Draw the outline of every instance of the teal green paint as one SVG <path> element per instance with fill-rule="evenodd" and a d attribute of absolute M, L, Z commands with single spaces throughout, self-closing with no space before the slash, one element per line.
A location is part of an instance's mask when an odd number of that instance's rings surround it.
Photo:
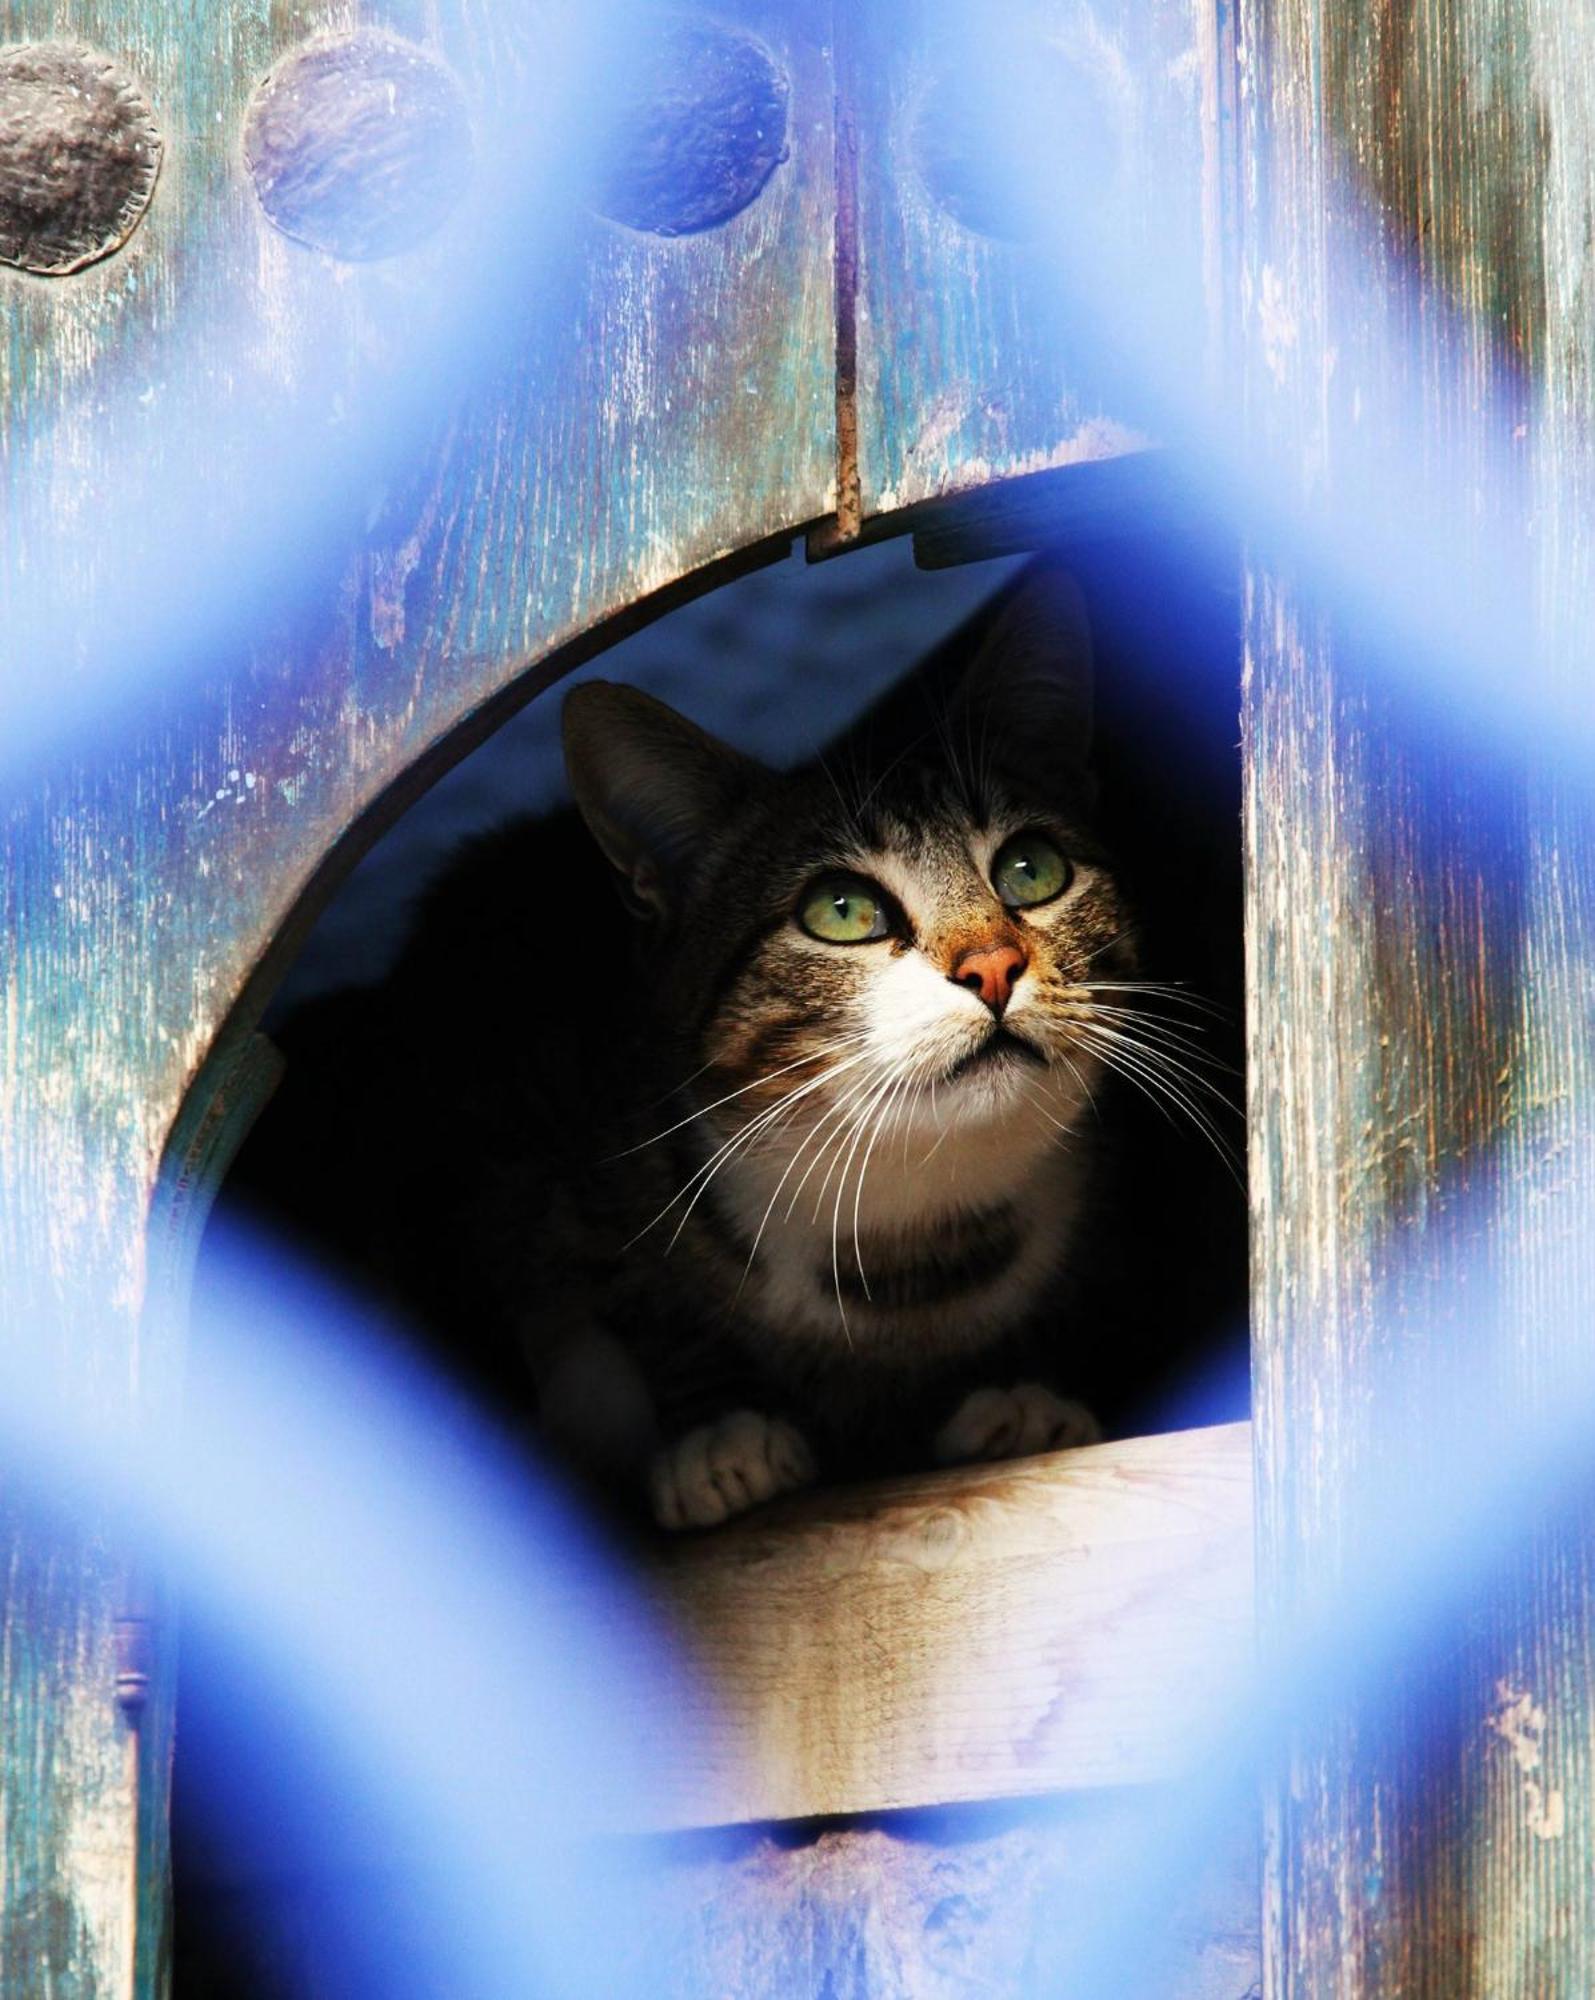
<path fill-rule="evenodd" d="M 791 71 L 794 150 L 758 203 L 726 229 L 671 244 L 642 239 L 572 208 L 567 241 L 529 306 L 563 329 L 560 340 L 441 393 L 435 437 L 340 575 L 292 618 L 269 616 L 234 658 L 87 763 L 65 751 L 7 817 L 0 856 L 0 1255 L 14 1307 L 49 1328 L 62 1389 L 132 1427 L 178 1395 L 182 1357 L 170 1315 L 141 1312 L 146 1222 L 168 1199 L 158 1168 L 184 1099 L 207 1107 L 263 988 L 250 980 L 326 860 L 423 757 L 446 757 L 452 733 L 565 643 L 714 560 L 824 514 L 833 485 L 830 78 L 822 30 L 804 11 L 750 3 L 737 9 Z M 0 414 L 9 492 L 31 454 L 55 453 L 89 499 L 115 482 L 95 404 L 154 391 L 129 430 L 157 471 L 167 451 L 165 419 L 229 369 L 268 425 L 295 409 L 293 384 L 309 358 L 339 368 L 352 406 L 360 355 L 394 297 L 448 263 L 442 244 L 378 266 L 339 269 L 274 235 L 241 168 L 236 137 L 249 94 L 282 50 L 334 11 L 188 4 L 83 0 L 68 23 L 46 4 L 12 6 L 4 36 L 39 40 L 69 30 L 120 59 L 150 92 L 168 148 L 151 207 L 126 250 L 74 278 L 44 282 L 1 273 Z M 140 1745 L 136 1805 L 126 1721 L 115 1710 L 112 1630 L 137 1553 L 114 1518 L 73 1527 L 13 1508 L 0 1524 L 8 1592 L 0 1699 L 8 1864 L 0 1933 L 0 1986 L 35 2000 L 151 2000 L 160 1991 L 166 1934 L 165 1803 L 171 1732 L 172 1633 L 166 1621 Z M 437 8 L 437 45 L 484 105 L 536 85 L 535 53 L 512 45 L 512 17 L 461 2 Z M 72 1829 L 89 1813 L 126 1843 L 128 1895 L 77 1868 Z M 9 506 L 0 525 L 14 552 L 50 530 Z M 130 1923 L 134 1862 L 140 1871 L 137 1938 Z"/>

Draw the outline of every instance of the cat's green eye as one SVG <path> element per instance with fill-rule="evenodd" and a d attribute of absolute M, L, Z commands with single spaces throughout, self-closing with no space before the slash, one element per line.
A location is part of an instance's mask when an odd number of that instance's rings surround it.
<path fill-rule="evenodd" d="M 992 864 L 991 879 L 1001 901 L 1010 908 L 1024 908 L 1048 903 L 1063 893 L 1072 879 L 1071 865 L 1055 844 L 1044 835 L 1031 831 L 1009 838 L 998 851 Z"/>
<path fill-rule="evenodd" d="M 798 922 L 811 936 L 829 943 L 852 944 L 886 937 L 889 929 L 885 896 L 869 882 L 859 876 L 841 874 L 820 878 L 805 891 L 797 910 Z"/>

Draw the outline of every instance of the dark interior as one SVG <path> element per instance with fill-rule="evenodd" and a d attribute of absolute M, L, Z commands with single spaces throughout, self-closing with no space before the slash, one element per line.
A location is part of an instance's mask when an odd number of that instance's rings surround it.
<path fill-rule="evenodd" d="M 1104 832 L 1143 930 L 1143 976 L 1187 989 L 1202 1011 L 1173 1004 L 1169 1016 L 1195 1026 L 1226 1106 L 1206 1100 L 1236 1162 L 1231 1168 L 1190 1123 L 1126 1090 L 1121 1114 L 1143 1130 L 1125 1200 L 1125 1281 L 1134 1298 L 1114 1352 L 1092 1356 L 1081 1390 L 1116 1436 L 1238 1418 L 1247 1414 L 1246 1246 L 1241 1089 L 1243 1061 L 1237 549 L 1220 534 L 1195 540 L 1142 526 L 1100 535 L 1066 550 L 1090 606 L 1096 658 L 1097 752 Z M 843 722 L 914 670 L 935 675 L 937 655 L 1013 572 L 1018 559 L 916 571 L 907 538 L 811 568 L 799 558 L 739 580 L 625 641 L 596 664 L 604 677 L 634 679 L 756 755 L 786 744 L 819 746 Z M 293 1728 L 292 1716 L 262 1717 L 242 1706 L 240 1666 L 224 1635 L 185 1616 L 174 1817 L 177 2000 L 302 2000 L 339 1990 L 340 1910 L 350 1896 L 391 1897 L 395 1923 L 404 1905 L 377 1859 L 326 1863 L 298 1807 L 273 1787 L 272 1727 Z M 298 1008 L 342 984 L 377 977 L 401 930 L 403 905 L 461 834 L 556 797 L 558 701 L 538 701 L 450 774 L 370 853 L 323 916 L 264 1024 L 292 1055 Z M 263 1222 L 314 1256 L 319 1246 L 296 1215 L 304 1172 L 269 1108 L 243 1150 L 217 1208 L 219 1221 Z M 508 1430 L 522 1427 L 528 1397 L 514 1370 L 487 1356 L 428 1356 L 456 1390 L 484 1402 Z"/>

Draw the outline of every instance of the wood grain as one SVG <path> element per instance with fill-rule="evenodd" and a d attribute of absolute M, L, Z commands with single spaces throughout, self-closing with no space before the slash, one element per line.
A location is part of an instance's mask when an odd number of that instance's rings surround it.
<path fill-rule="evenodd" d="M 1061 289 L 1049 217 L 1084 205 L 1132 262 L 1154 218 L 1166 282 L 1185 299 L 1194 374 L 1211 364 L 1218 323 L 1217 22 L 1210 0 L 1164 0 L 1073 9 L 1033 0 L 998 13 L 920 0 L 848 10 L 839 46 L 857 118 L 856 382 L 860 526 L 885 525 L 903 509 L 1019 475 L 1094 463 L 1144 449 L 1150 438 L 1131 384 L 1104 371 L 1101 344 Z M 975 85 L 988 69 L 996 100 L 1034 87 L 1035 131 L 993 129 Z M 1065 154 L 1051 150 L 1060 129 L 1067 133 Z M 1178 217 L 1164 212 L 1170 198 L 1186 206 Z M 1183 268 L 1167 268 L 1172 244 Z"/>
<path fill-rule="evenodd" d="M 807 1839 L 750 1830 L 739 1838 L 661 1843 L 637 1913 L 636 1954 L 646 1989 L 674 1996 L 735 1995 L 738 2000 L 792 2000 L 793 1995 L 824 1995 L 833 2000 L 1020 2000 L 1079 1987 L 1081 1948 L 1122 1870 L 1122 1855 L 1142 1851 L 1156 1838 L 1159 1796 L 1142 1791 L 1078 1794 L 1047 1809 L 908 1816 L 873 1825 L 825 1828 Z M 1257 1827 L 1244 1821 L 1215 1827 L 1207 1852 L 1188 1880 L 1172 1885 L 1114 1990 L 1155 1993 L 1158 2000 L 1256 2000 L 1258 1969 Z"/>
<path fill-rule="evenodd" d="M 1101 1949 L 1102 1914 L 1127 1890 L 1138 1917 L 1125 1988 L 1175 2000 L 1257 2000 L 1259 1828 L 1249 1792 L 1204 1816 L 1203 1846 L 1143 1911 L 1132 1858 L 1153 1855 L 1188 1798 L 1172 1782 L 1204 1757 L 1211 1708 L 1225 1711 L 1252 1664 L 1250 1441 L 1239 1425 L 814 1494 L 665 1548 L 638 1578 L 658 1614 L 651 1633 L 632 1619 L 625 1642 L 659 1649 L 645 1726 L 649 1790 L 594 1799 L 634 1869 L 619 1946 L 639 1992 L 762 2000 L 808 1993 L 885 2000 L 976 1994 L 1010 2000 L 1058 1990 L 1082 1948 Z M 319 1994 L 360 1909 L 408 1907 L 410 1854 L 399 1831 L 338 1826 L 321 1832 L 348 1872 L 285 1868 L 275 1825 L 242 1830 L 202 1879 L 189 1879 L 179 1959 L 198 1996 L 244 1969 L 274 1993 Z"/>
<path fill-rule="evenodd" d="M 672 1628 L 681 1632 L 701 1696 L 668 1752 L 666 1825 L 694 1826 L 848 1813 L 1146 1782 L 1178 1774 L 1216 1703 L 1231 1694 L 1251 1659 L 1251 1472 L 1245 1425 L 1111 1444 L 1003 1466 L 932 1475 L 790 1503 L 673 1551 L 658 1574 L 658 1600 Z"/>
<path fill-rule="evenodd" d="M 30 631 L 40 577 L 60 648 L 47 755 L 25 770 L 5 743 L 0 951 L 0 1256 L 13 1323 L 35 1336 L 60 1389 L 100 1416 L 134 1426 L 181 1394 L 181 1255 L 194 1160 L 222 1157 L 254 1020 L 303 925 L 365 840 L 471 741 L 616 629 L 772 550 L 838 505 L 836 275 L 857 270 L 862 513 L 1125 447 L 1125 424 L 1071 383 L 1033 327 L 1023 255 L 926 209 L 896 121 L 923 72 L 865 65 L 847 87 L 867 216 L 837 259 L 831 13 L 770 0 L 727 0 L 713 18 L 756 37 L 781 72 L 788 148 L 753 203 L 720 227 L 669 239 L 604 220 L 579 186 L 565 190 L 546 242 L 496 141 L 559 122 L 541 35 L 560 10 L 482 8 L 472 0 L 284 0 L 195 11 L 182 0 L 11 0 L 1 32 L 12 42 L 79 41 L 113 59 L 147 96 L 164 151 L 149 209 L 125 246 L 78 273 L 47 279 L 0 270 L 0 421 L 7 632 Z M 0 1984 L 74 2000 L 159 1992 L 166 1945 L 165 1821 L 173 1633 L 162 1619 L 139 1733 L 114 1701 L 117 1617 L 151 1608 L 125 1523 L 100 1516 L 64 1524 L 10 1490 L 0 1531 L 8 1594 L 0 1627 L 0 1773 L 7 1852 L 0 1923 Z M 413 249 L 345 263 L 275 228 L 259 199 L 243 134 L 257 87 L 295 49 L 361 27 L 410 39 L 459 84 L 478 174 L 459 209 L 437 200 Z M 1090 1745 L 1037 1711 L 1038 1743 L 976 1753 L 967 1716 L 938 1752 L 966 1786 L 1156 1765 L 1143 1717 Z M 1204 160 L 1205 12 L 1159 11 L 1152 47 L 1175 62 L 1178 142 Z M 151 685 L 110 711 L 100 666 L 125 652 L 144 661 Z M 924 1549 L 896 1585 L 903 1601 L 952 1602 Z M 837 1755 L 834 1795 L 861 1796 L 889 1778 Z M 1143 15 L 1114 15 L 1121 54 L 1146 35 Z M 947 325 L 914 326 L 926 300 L 959 302 Z M 1131 1616 L 1106 1584 L 1076 1610 Z M 927 1657 L 912 1670 L 921 1702 L 935 1675 Z"/>
<path fill-rule="evenodd" d="M 178 0 L 14 0 L 3 20 L 10 41 L 80 40 L 113 56 L 149 96 L 166 158 L 148 213 L 123 250 L 68 278 L 0 272 L 0 437 L 6 456 L 5 577 L 22 591 L 50 576 L 49 615 L 68 627 L 48 762 L 5 777 L 0 966 L 0 1256 L 13 1320 L 36 1336 L 61 1389 L 119 1423 L 169 1405 L 180 1384 L 181 1323 L 148 1260 L 189 1194 L 178 1122 L 203 1126 L 299 927 L 377 823 L 510 704 L 556 676 L 611 618 L 643 614 L 723 559 L 790 535 L 833 505 L 832 83 L 821 20 L 760 0 L 715 9 L 762 40 L 789 83 L 789 151 L 755 202 L 723 227 L 672 240 L 608 223 L 568 189 L 535 256 L 522 241 L 525 189 L 493 183 L 494 135 L 558 122 L 532 9 L 390 3 L 376 19 L 421 45 L 457 79 L 477 141 L 476 198 L 412 251 L 343 264 L 281 234 L 257 200 L 241 138 L 250 97 L 272 66 L 311 36 L 355 25 L 345 0 L 195 10 Z M 140 1750 L 115 1702 L 114 1631 L 136 1555 L 114 1518 L 60 1525 L 13 1491 L 3 1520 L 0 1743 L 7 1862 L 0 1915 L 0 1986 L 70 2000 L 156 1993 L 161 1979 L 171 1646 L 162 1634 Z M 100 655 L 145 643 L 169 690 L 99 715 Z M 103 506 L 142 492 L 149 506 L 121 507 L 116 538 L 88 533 Z M 160 620 L 175 604 L 206 623 Z"/>
<path fill-rule="evenodd" d="M 1052 1804 L 897 1816 L 866 1824 L 740 1829 L 626 1843 L 634 1864 L 615 1944 L 625 1990 L 676 2000 L 1030 2000 L 1065 1990 L 1123 1865 L 1122 1857 L 1156 1842 L 1163 1799 L 1155 1788 L 1077 1795 Z M 224 2000 L 240 1987 L 280 1995 L 341 1995 L 362 1918 L 399 1930 L 422 1899 L 402 1870 L 368 1866 L 302 1880 L 268 1870 L 245 1887 L 187 1884 L 176 1966 L 184 2000 Z M 1146 1992 L 1161 2000 L 1258 2000 L 1258 1840 L 1254 1814 L 1212 1828 L 1202 1861 L 1166 1893 L 1112 1992 Z"/>
<path fill-rule="evenodd" d="M 1394 1442 L 1451 1438 L 1450 1478 L 1489 1431 L 1515 1440 L 1531 1419 L 1544 1342 L 1561 1324 L 1587 1325 L 1595 1296 L 1581 1158 L 1595 1096 L 1595 824 L 1534 754 L 1459 728 L 1445 697 L 1414 690 L 1389 631 L 1327 603 L 1297 574 L 1254 561 L 1247 581 L 1245 734 L 1260 1603 L 1275 1634 L 1326 1592 L 1354 1593 L 1371 1544 L 1357 1530 Z M 1425 6 L 1243 0 L 1241 129 L 1248 387 L 1262 451 L 1294 466 L 1301 505 L 1345 499 L 1369 438 L 1415 439 L 1468 505 L 1445 561 L 1456 604 L 1516 559 L 1522 658 L 1584 631 L 1568 671 L 1587 672 L 1592 321 L 1578 277 L 1594 211 L 1588 19 L 1527 4 Z M 1523 1536 L 1509 1575 L 1482 1573 L 1456 1596 L 1445 1629 L 1302 1733 L 1272 1805 L 1264 1960 L 1272 1999 L 1511 2000 L 1595 1991 L 1595 1803 L 1588 1778 L 1595 1654 L 1588 1522 Z M 1383 1549 L 1400 1551 L 1406 1518 L 1392 1506 L 1379 1526 Z"/>

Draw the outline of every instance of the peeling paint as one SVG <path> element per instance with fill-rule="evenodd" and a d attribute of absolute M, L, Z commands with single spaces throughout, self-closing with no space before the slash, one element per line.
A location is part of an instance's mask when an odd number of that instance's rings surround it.
<path fill-rule="evenodd" d="M 167 1390 L 179 1370 L 169 1331 L 143 1322 L 145 1242 L 163 1143 L 220 1027 L 329 856 L 379 798 L 416 781 L 413 768 L 565 641 L 632 611 L 650 589 L 686 578 L 712 556 L 792 531 L 826 511 L 834 473 L 831 219 L 833 78 L 814 23 L 776 23 L 795 106 L 793 156 L 756 206 L 710 237 L 660 248 L 590 218 L 543 295 L 525 301 L 526 354 L 495 359 L 459 424 L 384 510 L 367 552 L 311 618 L 266 606 L 247 662 L 190 691 L 91 770 L 72 768 L 8 818 L 0 862 L 9 922 L 0 937 L 0 1269 L 28 1271 L 54 1320 L 63 1386 L 123 1413 Z M 138 12 L 139 73 L 184 143 L 121 263 L 146 275 L 136 296 L 95 267 L 50 294 L 15 291 L 16 321 L 0 348 L 6 445 L 47 445 L 55 523 L 84 522 L 116 476 L 97 410 L 156 391 L 150 422 L 215 390 L 269 422 L 314 380 L 328 390 L 314 420 L 371 417 L 373 344 L 423 262 L 341 269 L 290 244 L 239 198 L 241 105 L 288 39 L 343 22 L 347 2 L 218 10 L 196 40 L 193 9 L 160 0 Z M 110 2000 L 156 1991 L 164 1766 L 136 1816 L 105 1656 L 121 1583 L 102 1561 L 6 1516 L 0 1558 L 33 1577 L 0 1607 L 0 1741 L 12 1838 L 0 1887 L 4 1993 Z M 427 15 L 469 90 L 497 91 L 523 56 L 519 11 L 447 4 Z M 123 0 L 80 0 L 72 32 L 117 47 L 132 32 Z M 157 1736 L 171 1720 L 169 1675 L 152 1688 L 147 1721 Z"/>
<path fill-rule="evenodd" d="M 1534 1837 L 1545 1842 L 1562 1838 L 1566 1825 L 1564 1797 L 1560 1789 L 1546 1787 L 1541 1776 L 1547 1727 L 1547 1714 L 1528 1690 L 1515 1688 L 1508 1680 L 1496 1682 L 1496 1705 L 1486 1719 L 1486 1729 L 1508 1748 L 1522 1779 L 1524 1824 Z"/>
<path fill-rule="evenodd" d="M 1273 264 L 1265 264 L 1261 271 L 1257 302 L 1257 316 L 1260 350 L 1266 367 L 1276 382 L 1283 386 L 1287 378 L 1288 358 L 1298 346 L 1299 328 L 1295 312 L 1288 304 L 1284 282 Z"/>

